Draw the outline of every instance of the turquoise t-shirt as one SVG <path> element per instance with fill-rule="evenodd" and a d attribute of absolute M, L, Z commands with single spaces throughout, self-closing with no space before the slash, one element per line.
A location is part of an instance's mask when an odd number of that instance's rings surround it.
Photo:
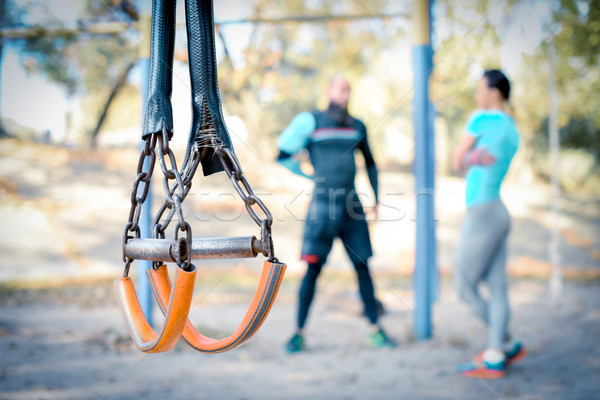
<path fill-rule="evenodd" d="M 495 163 L 486 166 L 474 165 L 469 168 L 466 177 L 466 203 L 467 207 L 490 202 L 499 198 L 501 185 L 519 145 L 519 135 L 513 119 L 503 111 L 497 110 L 480 110 L 471 114 L 465 126 L 466 134 L 476 138 L 474 149 L 483 148 L 495 158 Z"/>

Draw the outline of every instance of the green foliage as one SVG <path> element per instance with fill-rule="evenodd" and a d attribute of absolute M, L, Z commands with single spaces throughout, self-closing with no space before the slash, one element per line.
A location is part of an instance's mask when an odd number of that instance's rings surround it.
<path fill-rule="evenodd" d="M 66 31 L 56 36 L 42 35 L 20 40 L 15 43 L 20 49 L 26 69 L 32 73 L 41 73 L 53 81 L 63 85 L 69 94 L 73 94 L 77 91 L 92 95 L 102 89 L 118 75 L 121 69 L 137 57 L 137 44 L 125 35 L 89 36 Z M 46 3 L 35 0 L 22 0 L 18 2 L 6 2 L 5 23 L 10 26 L 20 26 L 29 8 L 46 9 L 50 6 Z M 95 0 L 87 0 L 84 18 L 115 18 L 115 14 L 119 8 L 120 1 L 112 2 L 116 4 Z M 36 13 L 38 20 L 34 23 L 40 27 L 64 28 L 64 23 L 49 11 Z"/>
<path fill-rule="evenodd" d="M 600 0 L 561 0 L 561 9 L 555 13 L 555 18 L 562 28 L 560 32 L 556 37 L 556 41 L 563 49 L 565 55 L 582 58 L 580 60 L 589 67 L 597 66 L 600 55 Z"/>
<path fill-rule="evenodd" d="M 334 21 L 315 23 L 290 22 L 285 24 L 267 24 L 254 26 L 249 45 L 245 52 L 245 65 L 234 68 L 226 63 L 221 63 L 219 72 L 224 105 L 232 113 L 239 115 L 245 122 L 254 140 L 262 140 L 273 151 L 275 139 L 296 113 L 325 106 L 324 94 L 327 83 L 334 74 L 341 72 L 347 75 L 352 81 L 356 81 L 367 73 L 379 53 L 392 46 L 402 31 L 393 27 L 388 31 L 389 23 L 362 21 Z M 255 15 L 272 18 L 299 15 L 359 15 L 380 12 L 390 2 L 381 0 L 366 2 L 357 0 L 309 2 L 297 0 L 283 2 L 275 0 L 260 0 L 255 3 Z M 360 98 L 354 95 L 351 106 L 361 118 L 370 119 L 360 108 Z"/>
<path fill-rule="evenodd" d="M 50 12 L 52 7 L 56 8 L 57 4 L 38 0 L 21 0 L 17 2 L 7 2 L 4 21 L 12 27 L 22 25 L 25 20 L 36 25 L 42 34 L 15 41 L 11 44 L 19 48 L 23 65 L 29 73 L 38 73 L 63 86 L 68 96 L 79 96 L 83 98 L 82 106 L 85 111 L 83 121 L 69 128 L 72 132 L 89 132 L 97 123 L 97 117 L 104 106 L 109 95 L 111 88 L 128 65 L 137 58 L 137 44 L 127 32 L 120 35 L 109 34 L 105 35 L 87 35 L 68 30 L 65 24 L 70 22 L 59 19 L 57 12 Z M 122 4 L 129 4 L 129 1 L 116 0 L 111 3 L 97 0 L 87 0 L 79 17 L 86 21 L 97 20 L 127 20 L 127 8 Z M 61 29 L 60 34 L 44 35 L 42 29 Z M 26 14 L 31 11 L 35 17 Z"/>
<path fill-rule="evenodd" d="M 438 2 L 439 9 L 443 14 L 437 17 L 443 19 L 446 26 L 445 32 L 436 33 L 434 64 L 435 63 L 431 84 L 431 96 L 439 116 L 443 120 L 446 147 L 439 150 L 439 157 L 447 162 L 441 168 L 447 171 L 450 156 L 463 133 L 463 126 L 470 113 L 476 109 L 474 96 L 477 83 L 484 69 L 500 67 L 499 51 L 502 44 L 497 33 L 498 27 L 492 24 L 489 17 L 490 10 L 499 13 L 507 13 L 511 4 L 499 4 L 495 2 L 475 0 L 461 2 L 443 1 Z M 438 136 L 443 133 L 437 132 Z"/>
<path fill-rule="evenodd" d="M 588 152 L 600 160 L 600 119 L 598 94 L 600 90 L 600 70 L 598 66 L 600 50 L 600 1 L 596 0 L 576 1 L 562 0 L 560 9 L 554 13 L 554 31 L 558 33 L 548 39 L 533 56 L 527 58 L 522 74 L 528 85 L 528 91 L 522 95 L 522 109 L 529 109 L 521 114 L 524 120 L 534 134 L 533 141 L 537 150 L 546 153 L 549 147 L 547 138 L 548 132 L 548 59 L 550 40 L 554 40 L 556 54 L 555 77 L 558 95 L 559 112 L 558 119 L 562 147 L 577 149 Z"/>
<path fill-rule="evenodd" d="M 432 83 L 432 97 L 447 131 L 448 152 L 452 150 L 462 132 L 462 128 L 468 115 L 476 106 L 474 100 L 475 87 L 483 69 L 500 66 L 499 50 L 503 44 L 500 34 L 511 24 L 511 16 L 529 3 L 524 0 L 499 3 L 482 0 L 473 0 L 459 3 L 448 1 L 437 2 L 447 31 L 445 35 L 438 35 L 435 59 L 436 63 Z M 554 12 L 554 42 L 557 57 L 555 66 L 559 108 L 558 120 L 562 148 L 580 149 L 600 159 L 600 119 L 598 94 L 600 90 L 600 70 L 598 66 L 600 50 L 600 0 L 561 0 L 561 7 Z M 549 74 L 549 44 L 552 39 L 550 26 L 546 26 L 547 35 L 533 53 L 524 56 L 519 71 L 510 76 L 513 86 L 513 91 L 510 110 L 516 118 L 522 137 L 522 151 L 528 163 L 536 170 L 541 172 L 542 159 L 548 154 Z M 489 22 L 492 14 L 495 18 L 493 23 Z"/>
<path fill-rule="evenodd" d="M 108 131 L 127 128 L 138 125 L 140 121 L 140 115 L 142 115 L 142 108 L 141 110 L 142 100 L 140 94 L 139 88 L 127 84 L 118 94 L 109 110 L 104 129 Z M 100 101 L 93 106 L 95 110 L 103 106 L 103 105 Z M 103 98 L 98 100 L 103 100 Z"/>
<path fill-rule="evenodd" d="M 73 94 L 77 90 L 78 82 L 78 75 L 66 54 L 69 52 L 70 48 L 76 39 L 74 35 L 70 35 L 57 38 L 40 37 L 28 39 L 23 43 L 22 54 L 28 58 L 25 64 L 26 69 L 31 73 L 40 72 L 48 77 L 52 81 L 63 84 L 69 94 Z"/>
<path fill-rule="evenodd" d="M 94 37 L 84 41 L 80 41 L 76 44 L 73 52 L 77 55 L 77 62 L 79 67 L 81 88 L 87 95 L 92 95 L 108 88 L 111 84 L 119 75 L 124 67 L 137 58 L 137 47 L 127 39 L 121 36 L 113 35 L 109 37 Z"/>
<path fill-rule="evenodd" d="M 410 127 L 413 76 L 411 72 L 410 35 L 411 21 L 402 17 L 389 20 L 332 20 L 315 23 L 292 21 L 282 24 L 254 24 L 242 60 L 225 59 L 219 66 L 219 82 L 226 112 L 237 115 L 246 123 L 253 146 L 270 158 L 276 150 L 274 142 L 281 131 L 298 112 L 326 106 L 325 88 L 330 77 L 342 71 L 353 82 L 353 94 L 350 106 L 351 112 L 365 121 L 370 129 L 373 148 L 385 150 L 386 131 L 413 136 Z M 430 92 L 443 127 L 446 147 L 439 150 L 449 153 L 460 136 L 467 115 L 476 108 L 474 99 L 475 87 L 483 69 L 500 66 L 503 35 L 522 6 L 530 4 L 527 0 L 468 0 L 461 2 L 437 0 L 434 35 L 435 63 Z M 559 101 L 559 122 L 562 146 L 583 149 L 600 158 L 600 118 L 598 94 L 600 90 L 600 0 L 562 0 L 555 14 L 556 78 Z M 39 38 L 22 42 L 23 58 L 29 70 L 39 72 L 64 85 L 67 92 L 87 98 L 85 107 L 93 117 L 106 98 L 110 87 L 124 67 L 137 57 L 137 42 L 128 35 Z M 523 151 L 531 164 L 535 166 L 534 153 L 547 153 L 548 83 L 548 48 L 550 33 L 548 26 L 548 36 L 535 51 L 524 57 L 519 71 L 509 76 L 513 82 L 512 109 L 523 137 Z M 397 2 L 390 0 L 289 0 L 253 0 L 248 17 L 278 18 L 291 16 L 358 15 L 378 13 L 398 7 Z M 85 18 L 114 18 L 116 13 L 125 18 L 130 18 L 126 5 L 132 2 L 86 0 Z M 14 0 L 6 4 L 4 23 L 18 24 L 30 6 L 44 4 L 38 0 Z M 226 46 L 235 40 L 226 26 L 221 26 Z M 50 14 L 39 21 L 40 26 L 58 23 Z M 136 96 L 129 86 L 123 98 L 132 99 Z M 408 7 L 396 11 L 411 12 Z"/>

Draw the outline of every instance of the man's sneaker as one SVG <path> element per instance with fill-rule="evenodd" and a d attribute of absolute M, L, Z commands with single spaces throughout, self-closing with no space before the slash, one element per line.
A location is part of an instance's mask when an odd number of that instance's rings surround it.
<path fill-rule="evenodd" d="M 474 361 L 460 365 L 459 370 L 462 375 L 468 377 L 474 377 L 482 379 L 494 379 L 503 377 L 505 375 L 506 363 L 504 360 L 497 363 L 491 363 L 483 360 L 481 353 Z"/>
<path fill-rule="evenodd" d="M 381 348 L 394 348 L 398 346 L 398 343 L 392 339 L 388 337 L 382 329 L 378 329 L 378 330 L 367 337 L 365 344 L 370 347 Z"/>
<path fill-rule="evenodd" d="M 505 352 L 506 362 L 507 366 L 511 365 L 523 359 L 527 353 L 526 348 L 519 342 L 515 342 L 511 350 Z"/>
<path fill-rule="evenodd" d="M 303 336 L 299 334 L 294 334 L 290 340 L 288 342 L 285 347 L 286 351 L 290 353 L 293 353 L 298 352 L 304 350 L 305 347 L 304 340 Z"/>

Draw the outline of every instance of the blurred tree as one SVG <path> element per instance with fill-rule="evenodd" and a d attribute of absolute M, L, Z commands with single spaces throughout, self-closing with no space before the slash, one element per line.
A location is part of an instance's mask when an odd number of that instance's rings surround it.
<path fill-rule="evenodd" d="M 216 27 L 225 52 L 219 66 L 220 83 L 224 106 L 229 113 L 237 115 L 246 123 L 254 148 L 270 158 L 275 151 L 274 142 L 280 131 L 297 112 L 325 106 L 324 89 L 329 78 L 337 72 L 345 72 L 355 84 L 350 109 L 372 128 L 373 148 L 385 148 L 385 133 L 391 125 L 393 132 L 409 131 L 412 78 L 410 72 L 410 39 L 406 33 L 410 22 L 402 18 L 365 20 L 323 20 L 318 23 L 291 21 L 284 23 L 253 23 L 243 56 L 233 60 L 228 48 L 236 40 L 225 25 Z M 526 0 L 469 0 L 460 3 L 440 0 L 436 2 L 436 28 L 434 32 L 435 62 L 431 93 L 444 129 L 438 135 L 447 144 L 440 149 L 442 162 L 448 157 L 460 135 L 467 116 L 475 107 L 473 96 L 476 84 L 484 68 L 500 66 L 501 34 Z M 29 71 L 38 72 L 63 85 L 68 96 L 84 100 L 85 115 L 90 115 L 76 131 L 85 131 L 88 138 L 97 138 L 112 102 L 126 83 L 127 74 L 137 57 L 138 38 L 128 31 L 120 35 L 88 36 L 61 35 L 21 39 L 15 44 L 22 49 L 22 62 Z M 597 94 L 600 90 L 600 72 L 598 66 L 600 50 L 600 0 L 562 0 L 554 15 L 557 56 L 557 79 L 560 101 L 559 122 L 563 146 L 585 149 L 600 158 L 600 117 Z M 525 57 L 520 70 L 511 77 L 514 82 L 513 110 L 524 139 L 524 152 L 531 163 L 535 163 L 533 152 L 547 151 L 545 122 L 548 114 L 547 71 L 548 62 L 547 49 L 549 37 L 536 52 Z M 399 3 L 389 0 L 360 1 L 298 0 L 253 0 L 248 18 L 273 19 L 292 16 L 369 15 L 393 9 Z M 131 0 L 86 0 L 80 12 L 85 21 L 132 20 L 138 17 Z M 0 0 L 0 23 L 6 26 L 22 25 L 31 9 L 47 7 L 48 2 L 37 0 Z M 35 12 L 39 26 L 60 26 L 66 23 L 49 12 Z"/>
<path fill-rule="evenodd" d="M 550 40 L 554 40 L 557 55 L 555 67 L 559 106 L 558 124 L 560 129 L 561 147 L 577 149 L 592 154 L 596 159 L 596 164 L 600 159 L 600 102 L 597 95 L 600 91 L 600 68 L 598 64 L 600 55 L 600 0 L 561 0 L 560 7 L 554 13 L 554 37 L 550 33 L 534 55 L 526 58 L 522 74 L 528 83 L 528 89 L 520 98 L 521 117 L 534 134 L 531 143 L 535 150 L 540 161 L 547 153 L 549 148 L 548 137 L 548 96 L 547 92 L 548 72 L 548 48 Z M 548 175 L 544 167 L 546 163 L 534 162 L 541 175 Z"/>
<path fill-rule="evenodd" d="M 221 63 L 219 72 L 224 105 L 231 113 L 240 116 L 246 125 L 257 150 L 261 150 L 265 156 L 271 157 L 275 151 L 275 139 L 296 113 L 324 106 L 324 93 L 327 82 L 337 72 L 343 72 L 355 81 L 367 73 L 379 54 L 387 47 L 392 47 L 399 36 L 405 34 L 398 24 L 377 20 L 333 20 L 318 23 L 298 22 L 289 22 L 285 24 L 254 24 L 243 62 L 235 65 L 227 58 Z M 385 10 L 390 2 L 385 0 L 365 2 L 357 0 L 334 1 L 312 1 L 294 0 L 283 2 L 276 0 L 255 0 L 252 17 L 274 18 L 298 15 L 368 15 Z M 363 110 L 360 97 L 354 95 L 351 106 L 359 117 L 369 119 Z M 227 27 L 222 27 L 219 31 L 227 47 Z"/>
<path fill-rule="evenodd" d="M 561 26 L 561 30 L 556 36 L 557 43 L 562 47 L 565 56 L 573 57 L 577 57 L 589 67 L 597 66 L 600 59 L 600 0 L 560 0 L 560 9 L 555 12 L 555 20 Z"/>
<path fill-rule="evenodd" d="M 75 23 L 81 24 L 101 20 L 130 20 L 137 15 L 129 0 L 114 0 L 110 2 L 98 0 L 86 0 L 79 17 L 84 18 L 86 22 L 76 21 L 64 21 L 48 10 L 51 2 L 41 2 L 37 0 L 21 0 L 17 3 L 9 0 L 6 5 L 13 17 L 10 25 L 15 26 L 23 25 L 22 19 L 30 9 L 35 8 L 40 10 L 36 15 L 35 25 L 43 28 L 54 27 L 67 27 L 57 35 L 37 35 L 13 41 L 13 45 L 19 48 L 23 65 L 27 71 L 44 75 L 50 80 L 63 86 L 68 97 L 73 98 L 80 97 L 82 101 L 74 101 L 75 105 L 81 103 L 86 110 L 82 114 L 86 116 L 81 126 L 71 126 L 67 128 L 72 132 L 85 132 L 84 135 L 93 145 L 112 101 L 123 86 L 126 77 L 137 57 L 137 47 L 136 38 L 127 31 L 122 34 L 90 35 L 67 29 Z"/>
<path fill-rule="evenodd" d="M 459 3 L 441 0 L 436 2 L 439 12 L 438 21 L 443 23 L 443 31 L 435 35 L 435 68 L 432 80 L 432 96 L 445 132 L 436 132 L 446 136 L 447 147 L 440 149 L 440 159 L 447 159 L 461 133 L 467 116 L 476 107 L 473 97 L 477 81 L 485 68 L 501 66 L 499 55 L 502 44 L 501 34 L 511 23 L 511 16 L 522 11 L 521 6 L 533 6 L 525 0 L 501 2 L 475 0 Z M 600 70 L 598 66 L 600 50 L 600 0 L 562 0 L 554 13 L 554 38 L 557 52 L 556 77 L 559 96 L 559 122 L 562 146 L 583 149 L 593 154 L 600 160 L 600 121 L 599 102 L 597 94 L 600 90 Z M 546 26 L 546 34 L 538 48 L 528 55 L 524 55 L 520 69 L 511 76 L 513 83 L 513 94 L 511 100 L 511 110 L 517 121 L 523 140 L 520 152 L 525 162 L 539 172 L 547 163 L 539 158 L 548 154 L 547 123 L 549 106 L 548 95 L 548 43 L 552 40 L 550 26 Z M 447 171 L 447 165 L 442 165 L 442 171 Z"/>
<path fill-rule="evenodd" d="M 559 120 L 562 146 L 589 150 L 600 162 L 600 102 L 597 97 L 600 90 L 600 0 L 588 0 L 582 1 L 562 0 L 560 9 L 555 14 L 555 19 L 561 29 L 559 33 L 555 35 L 555 40 L 557 52 L 557 78 L 559 89 L 562 114 Z"/>
<path fill-rule="evenodd" d="M 297 111 L 315 108 L 316 99 L 322 107 L 324 87 L 334 72 L 343 71 L 356 80 L 367 72 L 382 50 L 393 47 L 397 39 L 404 34 L 399 24 L 385 20 L 336 20 L 319 23 L 255 24 L 242 63 L 234 66 L 228 56 L 220 66 L 221 84 L 225 107 L 242 118 L 256 139 L 272 141 Z M 111 101 L 123 85 L 123 79 L 136 56 L 136 40 L 127 34 L 98 37 L 86 37 L 64 34 L 57 37 L 37 37 L 20 41 L 24 62 L 29 71 L 42 73 L 50 79 L 62 84 L 69 96 L 84 99 L 85 115 L 100 115 L 97 120 L 87 118 L 83 126 L 71 130 L 85 131 L 92 139 L 96 137 L 105 118 Z M 256 0 L 253 5 L 254 16 L 275 18 L 293 15 L 352 15 L 356 16 L 376 14 L 388 8 L 391 1 L 383 0 L 364 2 L 358 0 L 305 2 L 301 0 L 282 2 L 274 0 Z M 138 17 L 129 0 L 86 0 L 81 13 L 88 20 L 114 19 L 116 13 L 120 19 L 130 19 Z M 45 27 L 63 24 L 50 13 L 38 12 L 37 24 Z M 18 7 L 11 3 L 23 15 L 33 6 L 45 8 L 46 3 L 37 0 L 19 0 Z M 395 86 L 390 76 L 390 85 L 382 84 L 391 99 Z M 354 99 L 357 108 L 365 106 L 364 95 Z M 227 35 L 218 29 L 219 36 L 227 48 Z"/>
<path fill-rule="evenodd" d="M 127 83 L 127 78 L 130 72 L 136 64 L 136 60 L 133 60 L 124 68 L 116 81 L 111 87 L 107 98 L 100 112 L 95 126 L 90 133 L 90 139 L 92 146 L 96 146 L 99 133 L 103 126 L 108 115 L 109 110 L 114 101 L 121 90 Z"/>
<path fill-rule="evenodd" d="M 470 0 L 465 2 L 442 1 L 436 2 L 441 13 L 436 19 L 444 21 L 444 31 L 437 33 L 434 29 L 435 67 L 431 83 L 432 87 L 431 94 L 444 130 L 435 133 L 446 145 L 438 150 L 439 167 L 441 173 L 449 173 L 450 156 L 463 133 L 463 128 L 468 116 L 477 107 L 474 98 L 476 85 L 484 70 L 488 68 L 500 68 L 499 50 L 502 44 L 497 32 L 499 27 L 491 22 L 490 15 L 509 15 L 508 11 L 514 2 L 499 3 L 487 0 Z M 507 18 L 503 17 L 499 25 L 508 23 Z"/>

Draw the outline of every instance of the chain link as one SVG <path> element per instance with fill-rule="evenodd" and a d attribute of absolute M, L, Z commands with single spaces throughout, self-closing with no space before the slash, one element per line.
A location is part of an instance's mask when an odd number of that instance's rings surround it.
<path fill-rule="evenodd" d="M 175 227 L 173 235 L 176 246 L 172 246 L 176 249 L 174 256 L 176 263 L 182 268 L 187 271 L 189 271 L 191 267 L 191 258 L 192 232 L 191 227 L 188 223 L 184 221 L 185 222 L 178 222 Z M 179 232 L 186 232 L 186 238 L 179 238 Z"/>

